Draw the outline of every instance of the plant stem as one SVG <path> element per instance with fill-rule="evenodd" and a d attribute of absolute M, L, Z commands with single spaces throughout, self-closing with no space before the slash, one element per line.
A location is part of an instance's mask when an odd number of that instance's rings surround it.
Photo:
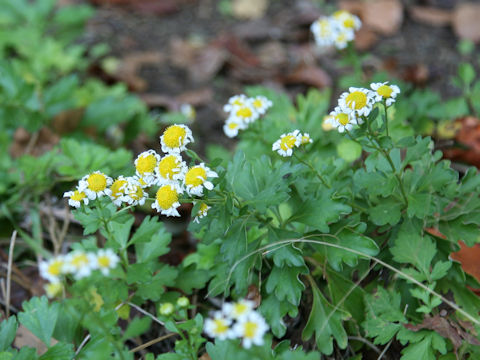
<path fill-rule="evenodd" d="M 308 162 L 302 159 L 297 155 L 293 151 L 293 156 L 300 162 L 307 166 L 308 167 L 316 174 L 317 178 L 321 181 L 324 186 L 330 189 L 331 187 L 325 180 L 319 172 Z"/>
<path fill-rule="evenodd" d="M 385 124 L 386 130 L 386 135 L 389 136 L 389 132 L 388 121 L 387 108 L 386 101 L 385 99 L 383 103 L 384 107 Z"/>

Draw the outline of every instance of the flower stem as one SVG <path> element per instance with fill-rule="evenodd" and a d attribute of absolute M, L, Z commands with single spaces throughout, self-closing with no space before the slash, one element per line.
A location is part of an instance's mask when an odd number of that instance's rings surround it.
<path fill-rule="evenodd" d="M 320 173 L 308 162 L 302 159 L 297 155 L 293 151 L 293 156 L 300 162 L 307 166 L 308 167 L 316 174 L 317 178 L 321 181 L 324 186 L 330 189 L 331 187 L 326 181 Z"/>
<path fill-rule="evenodd" d="M 383 103 L 384 107 L 385 126 L 386 128 L 386 135 L 389 136 L 389 132 L 388 121 L 387 108 L 386 101 L 385 99 Z"/>

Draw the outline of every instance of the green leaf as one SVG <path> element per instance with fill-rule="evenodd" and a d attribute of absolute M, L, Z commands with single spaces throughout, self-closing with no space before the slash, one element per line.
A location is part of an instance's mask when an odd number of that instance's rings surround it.
<path fill-rule="evenodd" d="M 446 276 L 448 272 L 452 265 L 452 261 L 438 261 L 434 266 L 431 273 L 430 277 L 432 281 L 434 281 L 442 278 Z"/>
<path fill-rule="evenodd" d="M 424 219 L 426 216 L 432 212 L 430 203 L 431 204 L 432 194 L 425 194 L 417 193 L 415 194 L 411 194 L 407 195 L 408 203 L 407 214 L 410 218 L 415 216 L 420 219 Z"/>
<path fill-rule="evenodd" d="M 132 338 L 139 336 L 147 331 L 150 327 L 152 321 L 150 317 L 144 316 L 146 317 L 135 317 L 129 324 L 122 337 L 123 341 Z"/>
<path fill-rule="evenodd" d="M 18 318 L 21 323 L 48 346 L 50 345 L 50 341 L 55 327 L 59 311 L 59 303 L 52 303 L 50 306 L 46 297 L 42 296 L 41 298 L 37 297 L 34 297 L 28 301 L 22 302 L 23 312 L 18 314 Z"/>
<path fill-rule="evenodd" d="M 2 321 L 0 324 L 0 351 L 3 351 L 8 349 L 15 338 L 18 325 L 15 316 L 11 316 L 6 320 Z"/>
<path fill-rule="evenodd" d="M 312 289 L 313 295 L 313 305 L 306 325 L 302 333 L 302 339 L 306 340 L 310 339 L 315 332 L 315 338 L 318 348 L 323 354 L 328 355 L 332 354 L 333 350 L 333 340 L 334 338 L 341 349 L 345 349 L 348 344 L 348 339 L 347 334 L 341 321 L 346 320 L 351 316 L 348 313 L 334 308 L 324 297 L 318 288 L 315 285 Z"/>
<path fill-rule="evenodd" d="M 298 307 L 286 301 L 280 301 L 274 294 L 270 294 L 263 298 L 260 307 L 260 311 L 265 318 L 267 322 L 271 328 L 272 332 L 275 336 L 280 338 L 284 336 L 286 331 L 286 327 L 285 323 L 283 319 L 287 314 L 293 318 L 297 316 L 298 312 Z"/>
<path fill-rule="evenodd" d="M 361 145 L 354 141 L 346 138 L 344 138 L 338 143 L 337 148 L 337 152 L 340 158 L 341 158 L 348 162 L 352 162 L 356 160 L 360 157 L 362 152 L 362 148 Z"/>
<path fill-rule="evenodd" d="M 458 68 L 458 74 L 463 83 L 464 86 L 470 86 L 474 79 L 475 79 L 476 75 L 474 67 L 469 63 L 461 63 Z"/>
<path fill-rule="evenodd" d="M 265 288 L 268 294 L 274 292 L 275 296 L 280 300 L 285 300 L 296 306 L 299 306 L 302 291 L 306 288 L 299 278 L 300 274 L 306 274 L 309 272 L 307 266 L 297 267 L 279 267 L 275 266 L 267 279 Z"/>
<path fill-rule="evenodd" d="M 166 231 L 162 223 L 158 222 L 157 218 L 152 218 L 146 217 L 131 239 L 129 244 L 135 244 L 135 248 L 138 262 L 147 262 L 169 252 L 168 246 L 171 241 L 171 234 Z"/>
<path fill-rule="evenodd" d="M 389 198 L 380 200 L 380 204 L 371 208 L 370 207 L 369 216 L 371 220 L 375 225 L 382 226 L 387 224 L 396 225 L 400 221 L 403 204 L 393 198 Z"/>
<path fill-rule="evenodd" d="M 73 344 L 68 344 L 60 342 L 55 345 L 54 346 L 49 348 L 43 355 L 39 357 L 39 360 L 72 360 L 75 355 L 75 353 L 73 349 Z"/>
<path fill-rule="evenodd" d="M 134 217 L 130 217 L 126 222 L 121 223 L 116 221 L 112 221 L 108 222 L 108 227 L 110 231 L 113 235 L 113 238 L 122 250 L 126 248 L 132 226 L 134 222 Z"/>
<path fill-rule="evenodd" d="M 402 225 L 397 237 L 394 241 L 394 246 L 390 249 L 394 260 L 400 263 L 406 263 L 411 264 L 426 275 L 430 274 L 429 268 L 432 260 L 436 253 L 436 246 L 431 237 L 425 234 L 422 236 L 421 231 L 422 229 L 421 224 L 407 221 Z"/>

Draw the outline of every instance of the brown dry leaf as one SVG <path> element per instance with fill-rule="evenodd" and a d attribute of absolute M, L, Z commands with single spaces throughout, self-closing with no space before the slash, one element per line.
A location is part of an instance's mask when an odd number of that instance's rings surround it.
<path fill-rule="evenodd" d="M 452 20 L 454 32 L 458 37 L 476 42 L 480 42 L 480 4 L 470 3 L 461 4 L 455 9 Z"/>
<path fill-rule="evenodd" d="M 221 69 L 224 65 L 228 57 L 228 53 L 225 48 L 214 43 L 213 43 L 202 49 L 196 57 L 194 62 L 188 67 L 190 77 L 193 81 L 199 83 L 206 82 L 212 79 Z"/>
<path fill-rule="evenodd" d="M 25 346 L 33 347 L 37 350 L 37 354 L 41 355 L 46 352 L 47 348 L 45 344 L 28 329 L 22 325 L 20 325 L 17 330 L 16 337 L 13 344 L 17 348 L 21 348 Z M 54 345 L 59 342 L 52 338 L 50 343 L 50 347 Z"/>
<path fill-rule="evenodd" d="M 258 19 L 264 16 L 266 12 L 268 5 L 268 0 L 232 0 L 232 13 L 234 17 L 241 19 Z"/>
<path fill-rule="evenodd" d="M 159 66 L 165 59 L 164 55 L 157 51 L 147 51 L 145 52 L 138 52 L 129 54 L 122 59 L 115 75 L 116 78 L 127 83 L 132 90 L 140 92 L 145 91 L 147 87 L 147 81 L 137 75 L 143 65 L 150 65 Z"/>
<path fill-rule="evenodd" d="M 403 21 L 403 4 L 398 0 L 375 0 L 371 1 L 365 1 L 360 3 L 363 5 L 360 15 L 364 24 L 373 30 L 383 35 L 394 35 L 400 28 Z"/>
<path fill-rule="evenodd" d="M 451 11 L 446 10 L 438 8 L 425 6 L 413 6 L 409 8 L 409 12 L 412 18 L 417 21 L 428 25 L 437 26 L 446 26 L 450 24 L 452 20 L 453 15 Z"/>
<path fill-rule="evenodd" d="M 362 26 L 355 35 L 355 39 L 354 43 L 356 48 L 359 50 L 364 51 L 369 49 L 374 46 L 377 42 L 378 41 L 378 37 L 376 33 L 369 28 L 365 26 Z"/>
<path fill-rule="evenodd" d="M 169 61 L 174 65 L 181 68 L 187 68 L 195 62 L 195 58 L 199 50 L 199 46 L 193 42 L 176 37 L 173 37 L 170 42 Z"/>
<path fill-rule="evenodd" d="M 442 233 L 436 228 L 425 228 L 425 231 L 430 234 L 437 237 L 442 239 L 446 239 L 446 236 Z"/>
<path fill-rule="evenodd" d="M 480 244 L 476 244 L 472 247 L 467 247 L 463 241 L 459 241 L 460 249 L 459 251 L 450 254 L 450 258 L 461 263 L 462 269 L 467 273 L 474 277 L 480 282 L 480 268 L 478 265 L 480 262 Z"/>
<path fill-rule="evenodd" d="M 59 136 L 46 127 L 45 127 L 32 134 L 28 133 L 24 128 L 17 128 L 14 134 L 14 140 L 10 147 L 10 155 L 15 158 L 25 154 L 29 154 L 35 156 L 39 156 L 53 148 L 59 141 Z"/>
<path fill-rule="evenodd" d="M 426 84 L 430 76 L 430 69 L 424 64 L 420 63 L 418 64 L 414 64 L 406 67 L 402 74 L 402 78 L 406 81 L 420 86 Z"/>
<path fill-rule="evenodd" d="M 260 46 L 257 53 L 259 58 L 262 65 L 266 67 L 277 67 L 287 64 L 288 60 L 287 52 L 284 45 L 280 42 L 276 41 L 271 41 L 265 43 Z"/>
<path fill-rule="evenodd" d="M 257 286 L 252 284 L 253 285 L 249 285 L 246 297 L 247 300 L 253 301 L 254 305 L 254 308 L 256 308 L 260 305 L 262 297 Z"/>
<path fill-rule="evenodd" d="M 353 0 L 342 0 L 340 1 L 339 2 L 339 8 L 343 10 L 345 10 L 353 14 L 360 15 L 363 10 L 364 6 L 363 1 Z"/>
<path fill-rule="evenodd" d="M 176 100 L 180 104 L 187 103 L 193 106 L 201 106 L 207 104 L 211 102 L 213 98 L 213 90 L 209 87 L 205 88 L 202 88 L 189 91 L 183 93 L 178 96 Z"/>
<path fill-rule="evenodd" d="M 462 345 L 463 339 L 474 345 L 480 345 L 480 342 L 472 336 L 464 331 L 461 327 L 438 314 L 433 317 L 426 316 L 421 324 L 415 325 L 409 324 L 405 324 L 404 327 L 415 332 L 424 329 L 429 329 L 434 331 L 441 335 L 442 337 L 450 339 L 454 348 L 455 352 Z"/>
<path fill-rule="evenodd" d="M 331 84 L 331 79 L 329 75 L 322 69 L 317 66 L 311 65 L 301 65 L 292 72 L 283 78 L 283 82 L 290 84 L 304 84 L 312 86 L 319 88 L 329 87 Z"/>
<path fill-rule="evenodd" d="M 74 131 L 78 126 L 82 119 L 84 114 L 84 108 L 79 108 L 77 109 L 72 109 L 63 111 L 58 114 L 52 119 L 52 123 L 51 125 L 53 129 L 56 133 L 60 135 Z"/>

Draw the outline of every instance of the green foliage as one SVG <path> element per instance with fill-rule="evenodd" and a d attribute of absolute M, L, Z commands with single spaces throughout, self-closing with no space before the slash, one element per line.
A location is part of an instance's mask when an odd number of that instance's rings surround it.
<path fill-rule="evenodd" d="M 18 314 L 19 322 L 28 329 L 48 346 L 50 345 L 50 341 L 54 330 L 59 311 L 59 304 L 56 303 L 49 305 L 47 298 L 44 296 L 40 298 L 34 297 L 28 301 L 23 302 L 22 306 L 24 311 Z"/>

